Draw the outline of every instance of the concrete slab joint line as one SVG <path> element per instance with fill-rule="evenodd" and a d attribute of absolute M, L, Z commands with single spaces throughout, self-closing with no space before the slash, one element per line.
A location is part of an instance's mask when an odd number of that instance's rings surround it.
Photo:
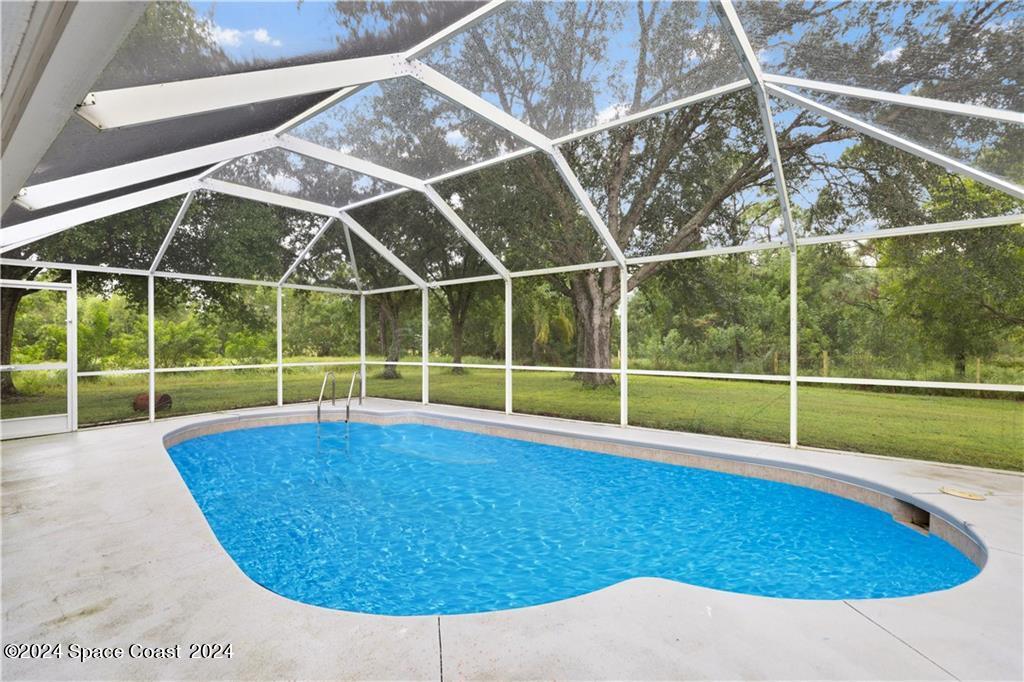
<path fill-rule="evenodd" d="M 443 650 L 441 628 L 441 616 L 437 616 L 438 642 L 439 673 L 440 682 L 444 682 Z"/>
<path fill-rule="evenodd" d="M 855 612 L 923 658 L 954 680 L 960 680 L 960 678 L 942 666 L 934 660 L 878 622 L 865 614 L 848 601 L 843 599 L 843 603 Z"/>

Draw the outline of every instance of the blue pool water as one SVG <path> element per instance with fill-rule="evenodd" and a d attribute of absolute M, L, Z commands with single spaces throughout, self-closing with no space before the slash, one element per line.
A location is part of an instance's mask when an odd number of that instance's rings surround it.
<path fill-rule="evenodd" d="M 586 593 L 633 577 L 653 576 L 724 590 L 776 597 L 834 599 L 906 596 L 950 587 L 974 577 L 978 568 L 949 544 L 902 526 L 880 511 L 845 499 L 799 487 L 721 473 L 418 425 L 350 424 L 323 424 L 319 444 L 315 424 L 246 429 L 197 438 L 169 448 L 170 455 L 224 548 L 250 578 L 280 595 L 319 606 L 380 614 L 453 614 L 535 605 Z"/>

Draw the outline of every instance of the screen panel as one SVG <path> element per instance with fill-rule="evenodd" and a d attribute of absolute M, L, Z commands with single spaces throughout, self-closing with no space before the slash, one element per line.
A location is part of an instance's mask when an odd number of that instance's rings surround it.
<path fill-rule="evenodd" d="M 504 364 L 504 282 L 500 280 L 454 285 L 432 289 L 430 293 L 430 331 L 429 335 L 430 355 L 429 361 L 434 362 L 478 364 Z"/>
<path fill-rule="evenodd" d="M 796 233 L 800 236 L 853 233 L 872 230 L 1014 214 L 1021 211 L 1024 202 L 969 178 L 949 172 L 940 166 L 801 108 L 773 99 L 774 120 L 780 144 L 785 150 L 783 165 Z"/>
<path fill-rule="evenodd" d="M 616 3 L 612 2 L 508 3 L 476 25 L 429 52 L 424 60 L 464 86 L 551 137 L 559 137 L 746 77 L 709 1 Z"/>
<path fill-rule="evenodd" d="M 1024 225 L 1019 225 L 801 247 L 798 252 L 799 338 L 800 374 L 819 376 L 1024 385 L 1024 251 Z"/>
<path fill-rule="evenodd" d="M 268 364 L 276 362 L 276 288 L 211 282 L 157 278 L 153 285 L 157 309 L 154 322 L 156 366 L 162 368 L 232 365 Z"/>
<path fill-rule="evenodd" d="M 793 2 L 782 3 L 739 0 L 735 5 L 740 21 L 766 73 L 802 77 L 841 84 L 1014 110 L 1024 112 L 1024 97 L 1019 84 L 1019 65 L 1024 59 L 1024 46 L 1018 38 L 1024 15 L 1018 2 L 983 4 L 962 0 L 950 0 L 943 2 L 914 2 L 907 0 L 879 3 L 832 0 L 811 3 Z"/>
<path fill-rule="evenodd" d="M 706 248 L 735 246 L 784 239 L 785 231 L 780 216 L 779 202 L 767 149 L 757 99 L 749 89 L 711 99 L 563 145 L 568 160 L 627 257 L 640 257 Z"/>
<path fill-rule="evenodd" d="M 761 374 L 789 374 L 789 251 L 782 249 L 718 257 L 701 258 L 661 263 L 655 268 L 634 268 L 631 286 L 638 283 L 629 300 L 629 369 Z"/>
<path fill-rule="evenodd" d="M 92 371 L 148 368 L 148 295 L 147 278 L 136 276 L 108 275 L 100 273 L 78 272 L 78 328 L 77 333 L 78 371 Z"/>
<path fill-rule="evenodd" d="M 78 423 L 80 427 L 149 420 L 149 372 L 138 374 L 114 375 L 83 377 L 78 378 Z"/>
<path fill-rule="evenodd" d="M 38 240 L 4 253 L 4 257 L 72 264 L 139 269 L 149 269 L 184 200 L 184 196 L 179 196 L 78 225 L 51 236 Z"/>
<path fill-rule="evenodd" d="M 92 89 L 97 90 L 127 87 L 399 52 L 411 47 L 477 8 L 478 2 L 393 3 L 381 6 L 370 3 L 280 2 L 175 2 L 163 0 L 149 4 L 142 18 L 130 32 Z"/>
<path fill-rule="evenodd" d="M 430 371 L 429 398 L 432 404 L 442 404 L 493 410 L 504 411 L 505 405 L 505 371 L 496 369 L 463 368 L 457 374 L 448 368 L 432 367 Z"/>
<path fill-rule="evenodd" d="M 617 374 L 596 374 L 598 385 L 591 385 L 570 373 L 551 371 L 537 371 L 521 370 L 513 372 L 513 412 L 605 423 L 618 424 L 620 419 L 620 390 L 617 384 Z"/>
<path fill-rule="evenodd" d="M 600 238 L 550 160 L 540 153 L 533 153 L 523 157 L 503 162 L 438 184 L 436 189 L 491 251 L 510 271 L 521 271 L 610 260 Z"/>
<path fill-rule="evenodd" d="M 789 441 L 789 385 L 786 381 L 775 382 L 741 381 L 633 375 L 629 377 L 629 424 L 637 426 L 782 443 Z"/>
<path fill-rule="evenodd" d="M 283 399 L 285 404 L 311 402 L 315 403 L 319 398 L 321 389 L 324 388 L 324 408 L 327 409 L 331 395 L 331 384 L 330 380 L 324 385 L 326 372 L 334 372 L 335 408 L 344 404 L 353 375 L 358 369 L 358 365 L 319 365 L 321 366 L 287 367 L 283 368 Z M 355 380 L 353 397 L 358 397 L 360 388 L 359 378 Z"/>
<path fill-rule="evenodd" d="M 156 415 L 157 419 L 184 415 L 272 405 L 277 404 L 277 369 L 261 369 L 209 370 L 205 371 L 158 373 L 156 377 L 157 408 Z M 162 408 L 162 403 L 170 405 Z"/>
<path fill-rule="evenodd" d="M 618 367 L 619 353 L 618 293 L 619 273 L 617 267 L 541 276 L 514 278 L 512 286 L 513 330 L 513 365 L 596 368 Z"/>
<path fill-rule="evenodd" d="M 0 371 L 0 381 L 15 387 L 16 393 L 3 398 L 2 413 L 3 420 L 9 419 L 66 414 L 68 410 L 67 395 L 67 372 L 63 370 L 45 370 L 9 371 Z"/>
<path fill-rule="evenodd" d="M 380 366 L 367 366 L 366 395 L 372 397 L 419 402 L 422 398 L 422 376 L 420 367 L 399 367 L 397 377 L 386 373 L 385 368 Z"/>
<path fill-rule="evenodd" d="M 882 387 L 828 386 L 802 384 L 799 388 L 799 440 L 802 445 L 1021 471 L 1024 467 L 1019 445 L 1024 437 L 1024 402 L 1019 397 L 961 391 L 941 391 Z"/>
<path fill-rule="evenodd" d="M 368 85 L 290 131 L 296 136 L 418 178 L 426 179 L 510 152 L 523 146 L 522 142 L 461 106 L 437 94 L 411 77 L 401 77 Z"/>
<path fill-rule="evenodd" d="M 239 278 L 277 282 L 318 231 L 325 218 L 319 216 L 214 192 L 201 191 L 196 194 L 158 267 L 161 271 Z"/>
<path fill-rule="evenodd" d="M 495 273 L 469 242 L 444 217 L 422 193 L 408 192 L 354 209 L 348 213 L 368 232 L 415 273 L 426 280 L 445 280 Z M 359 268 L 367 274 L 364 288 L 371 289 L 389 286 L 376 278 L 376 273 L 365 268 Z M 357 266 L 360 257 L 357 253 Z"/>
<path fill-rule="evenodd" d="M 324 292 L 282 288 L 282 337 L 284 362 L 359 361 L 359 301 L 357 296 Z"/>
<path fill-rule="evenodd" d="M 422 358 L 422 302 L 420 290 L 407 290 L 366 296 L 366 360 L 388 362 L 419 362 Z M 407 369 L 411 369 L 418 374 L 418 368 L 405 368 L 393 365 L 385 365 L 380 371 L 389 377 L 393 373 L 401 374 Z"/>
<path fill-rule="evenodd" d="M 236 159 L 214 172 L 213 178 L 303 199 L 337 208 L 388 191 L 396 189 L 394 185 L 323 161 L 277 148 L 273 148 Z"/>

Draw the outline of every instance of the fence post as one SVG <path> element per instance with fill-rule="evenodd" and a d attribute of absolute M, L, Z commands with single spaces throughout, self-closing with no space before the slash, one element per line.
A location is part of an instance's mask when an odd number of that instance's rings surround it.
<path fill-rule="evenodd" d="M 505 414 L 512 414 L 512 327 L 513 323 L 512 300 L 512 281 L 510 277 L 505 280 L 505 291 L 504 312 L 505 322 L 504 326 L 505 344 Z"/>
<path fill-rule="evenodd" d="M 71 431 L 77 431 L 78 427 L 78 363 L 77 336 L 78 314 L 78 269 L 72 269 L 70 275 L 71 287 L 66 296 L 67 318 L 66 335 L 67 373 L 68 396 L 67 394 L 68 424 Z"/>
<path fill-rule="evenodd" d="M 155 422 L 156 400 L 155 375 L 155 331 L 154 276 L 149 273 L 147 281 L 147 296 L 148 300 L 147 309 L 148 341 L 149 398 L 148 402 L 149 410 L 149 422 Z"/>
<path fill-rule="evenodd" d="M 830 369 L 829 354 L 827 350 L 822 350 L 822 372 L 824 377 L 828 377 Z"/>
<path fill-rule="evenodd" d="M 283 406 L 283 333 L 282 304 L 283 288 L 278 284 L 276 295 L 276 352 L 277 374 L 277 406 Z"/>
<path fill-rule="evenodd" d="M 798 370 L 798 353 L 797 278 L 797 250 L 794 245 L 790 250 L 790 303 L 789 308 L 790 324 L 789 328 L 790 340 L 790 447 L 796 447 L 798 443 L 798 386 L 797 382 Z"/>
<path fill-rule="evenodd" d="M 976 358 L 976 383 L 981 383 L 981 360 L 980 356 Z"/>
<path fill-rule="evenodd" d="M 422 393 L 421 398 L 424 405 L 429 404 L 429 367 L 428 363 L 429 353 L 429 290 L 425 286 L 422 290 L 421 313 L 421 349 L 422 371 Z"/>
<path fill-rule="evenodd" d="M 359 348 L 360 366 L 360 394 L 362 398 L 366 398 L 366 345 L 365 294 L 361 292 L 359 296 Z"/>
<path fill-rule="evenodd" d="M 620 299 L 619 306 L 620 328 L 620 426 L 628 426 L 628 303 L 627 297 L 628 289 L 628 269 L 624 266 L 620 266 Z"/>

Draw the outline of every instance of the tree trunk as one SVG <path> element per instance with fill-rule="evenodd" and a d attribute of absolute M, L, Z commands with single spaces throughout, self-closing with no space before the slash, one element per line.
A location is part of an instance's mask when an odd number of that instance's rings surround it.
<path fill-rule="evenodd" d="M 456 364 L 461 364 L 463 357 L 463 346 L 464 324 L 463 320 L 453 315 L 451 318 L 452 336 L 452 362 Z M 452 374 L 464 374 L 465 370 L 460 367 L 456 367 L 452 369 Z"/>
<path fill-rule="evenodd" d="M 463 360 L 464 346 L 464 337 L 465 325 L 468 318 L 468 313 L 474 298 L 474 292 L 472 287 L 450 287 L 442 291 L 446 300 L 448 313 L 452 332 L 452 363 L 461 364 Z M 457 367 L 452 369 L 452 374 L 465 374 L 465 369 Z"/>
<path fill-rule="evenodd" d="M 577 362 L 579 367 L 612 370 L 611 347 L 613 312 L 619 297 L 617 282 L 618 270 L 609 269 L 603 273 L 581 272 L 572 277 L 570 289 L 577 326 Z M 590 386 L 615 385 L 614 375 L 610 371 L 606 374 L 587 372 L 578 372 L 575 378 Z"/>
<path fill-rule="evenodd" d="M 381 326 L 381 336 L 382 344 L 386 349 L 386 363 L 381 378 L 388 379 L 396 379 L 401 377 L 395 364 L 399 360 L 401 344 L 398 308 L 388 294 L 381 297 L 379 307 Z"/>
<path fill-rule="evenodd" d="M 5 365 L 12 364 L 12 350 L 14 323 L 21 299 L 31 290 L 9 287 L 4 289 L 3 295 L 0 299 L 0 364 Z M 5 372 L 0 375 L 0 397 L 7 398 L 19 395 L 13 380 L 13 372 Z"/>
<path fill-rule="evenodd" d="M 955 374 L 958 379 L 963 379 L 966 375 L 966 360 L 967 362 L 966 354 L 962 352 L 958 352 L 955 357 Z"/>

